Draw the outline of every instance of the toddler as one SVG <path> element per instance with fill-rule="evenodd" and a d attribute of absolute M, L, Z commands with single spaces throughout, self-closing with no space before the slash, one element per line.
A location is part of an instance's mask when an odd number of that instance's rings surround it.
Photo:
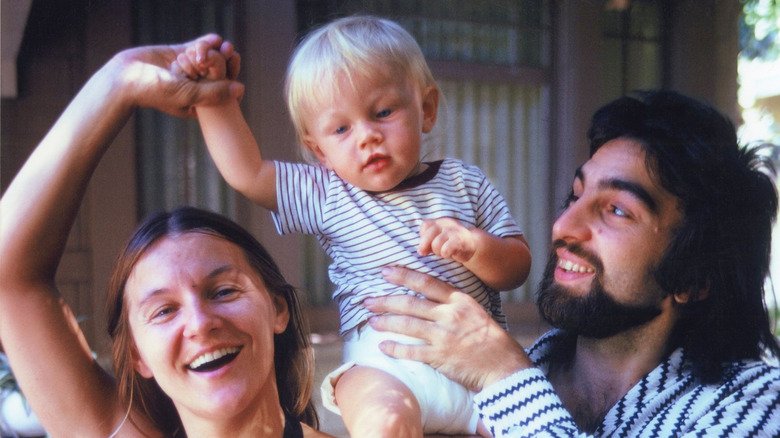
<path fill-rule="evenodd" d="M 385 281 L 380 273 L 384 266 L 399 265 L 433 275 L 474 297 L 498 322 L 505 324 L 498 291 L 519 287 L 527 277 L 531 263 L 529 249 L 504 200 L 479 169 L 451 158 L 432 162 L 421 162 L 423 135 L 430 132 L 436 123 L 440 93 L 416 40 L 393 21 L 371 17 L 340 18 L 312 32 L 297 46 L 286 75 L 287 106 L 304 152 L 313 164 L 265 161 L 236 103 L 218 107 L 198 107 L 196 111 L 210 154 L 229 185 L 271 212 L 279 233 L 313 233 L 333 261 L 328 273 L 337 288 L 333 295 L 340 309 L 340 332 L 344 340 L 344 364 L 328 376 L 323 384 L 323 402 L 331 410 L 341 415 L 351 436 L 420 436 L 424 433 L 479 433 L 487 436 L 472 405 L 473 394 L 424 363 L 389 358 L 377 349 L 383 339 L 399 340 L 401 336 L 373 331 L 367 323 L 370 313 L 361 303 L 368 297 L 411 292 Z M 209 76 L 216 58 L 196 44 L 174 66 L 194 78 Z"/>

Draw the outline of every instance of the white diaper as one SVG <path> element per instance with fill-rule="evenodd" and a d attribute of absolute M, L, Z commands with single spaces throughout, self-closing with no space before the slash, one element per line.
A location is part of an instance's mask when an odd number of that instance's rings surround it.
<path fill-rule="evenodd" d="M 356 365 L 373 367 L 388 373 L 402 381 L 416 397 L 421 409 L 424 433 L 463 434 L 467 433 L 471 434 L 475 433 L 479 419 L 478 413 L 473 406 L 474 392 L 451 380 L 430 366 L 421 362 L 392 358 L 379 351 L 378 344 L 385 339 L 407 344 L 420 344 L 422 340 L 394 333 L 376 331 L 366 324 L 346 334 L 344 342 L 343 357 L 344 364 L 326 376 L 321 387 L 321 392 L 324 406 L 331 411 L 340 415 L 335 399 L 335 383 L 347 370 Z"/>

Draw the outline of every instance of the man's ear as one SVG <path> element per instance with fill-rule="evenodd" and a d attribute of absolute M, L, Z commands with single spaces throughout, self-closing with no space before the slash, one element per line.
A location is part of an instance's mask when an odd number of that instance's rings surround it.
<path fill-rule="evenodd" d="M 286 301 L 283 296 L 279 295 L 274 295 L 273 299 L 275 306 L 276 314 L 274 322 L 274 333 L 279 334 L 283 333 L 286 329 L 288 325 L 290 319 L 290 315 L 288 306 Z"/>
<path fill-rule="evenodd" d="M 697 290 L 693 289 L 690 289 L 680 292 L 673 293 L 674 301 L 679 304 L 685 304 L 691 302 L 703 301 L 708 297 L 709 289 L 709 284 Z"/>
<path fill-rule="evenodd" d="M 134 369 L 144 378 L 149 379 L 153 377 L 153 372 L 141 357 L 134 345 L 131 349 L 131 358 Z"/>
<path fill-rule="evenodd" d="M 429 133 L 433 128 L 437 119 L 439 99 L 439 89 L 435 86 L 430 86 L 423 90 L 422 97 L 422 110 L 423 114 L 422 133 Z"/>
<path fill-rule="evenodd" d="M 333 170 L 330 166 L 326 156 L 316 142 L 313 136 L 306 134 L 302 137 L 302 141 L 306 148 L 312 152 L 320 163 L 327 168 Z"/>

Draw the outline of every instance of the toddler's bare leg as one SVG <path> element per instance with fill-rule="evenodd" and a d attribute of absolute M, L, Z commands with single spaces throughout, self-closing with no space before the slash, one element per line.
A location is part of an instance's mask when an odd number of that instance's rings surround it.
<path fill-rule="evenodd" d="M 405 437 L 423 437 L 421 415 L 419 404 L 409 388 L 398 379 L 388 373 L 371 367 L 355 366 L 342 375 L 335 385 L 336 401 L 347 429 L 352 437 L 386 437 L 390 438 Z"/>

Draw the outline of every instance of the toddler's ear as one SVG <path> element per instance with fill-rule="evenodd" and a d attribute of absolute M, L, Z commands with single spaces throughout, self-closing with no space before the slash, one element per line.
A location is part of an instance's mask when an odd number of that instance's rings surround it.
<path fill-rule="evenodd" d="M 311 151 L 322 165 L 331 170 L 327 156 L 323 152 L 316 142 L 312 135 L 307 134 L 302 137 L 303 144 Z"/>
<path fill-rule="evenodd" d="M 439 89 L 435 86 L 430 86 L 423 90 L 422 99 L 423 120 L 422 129 L 423 133 L 429 133 L 433 128 L 436 122 L 437 118 L 439 98 Z"/>

